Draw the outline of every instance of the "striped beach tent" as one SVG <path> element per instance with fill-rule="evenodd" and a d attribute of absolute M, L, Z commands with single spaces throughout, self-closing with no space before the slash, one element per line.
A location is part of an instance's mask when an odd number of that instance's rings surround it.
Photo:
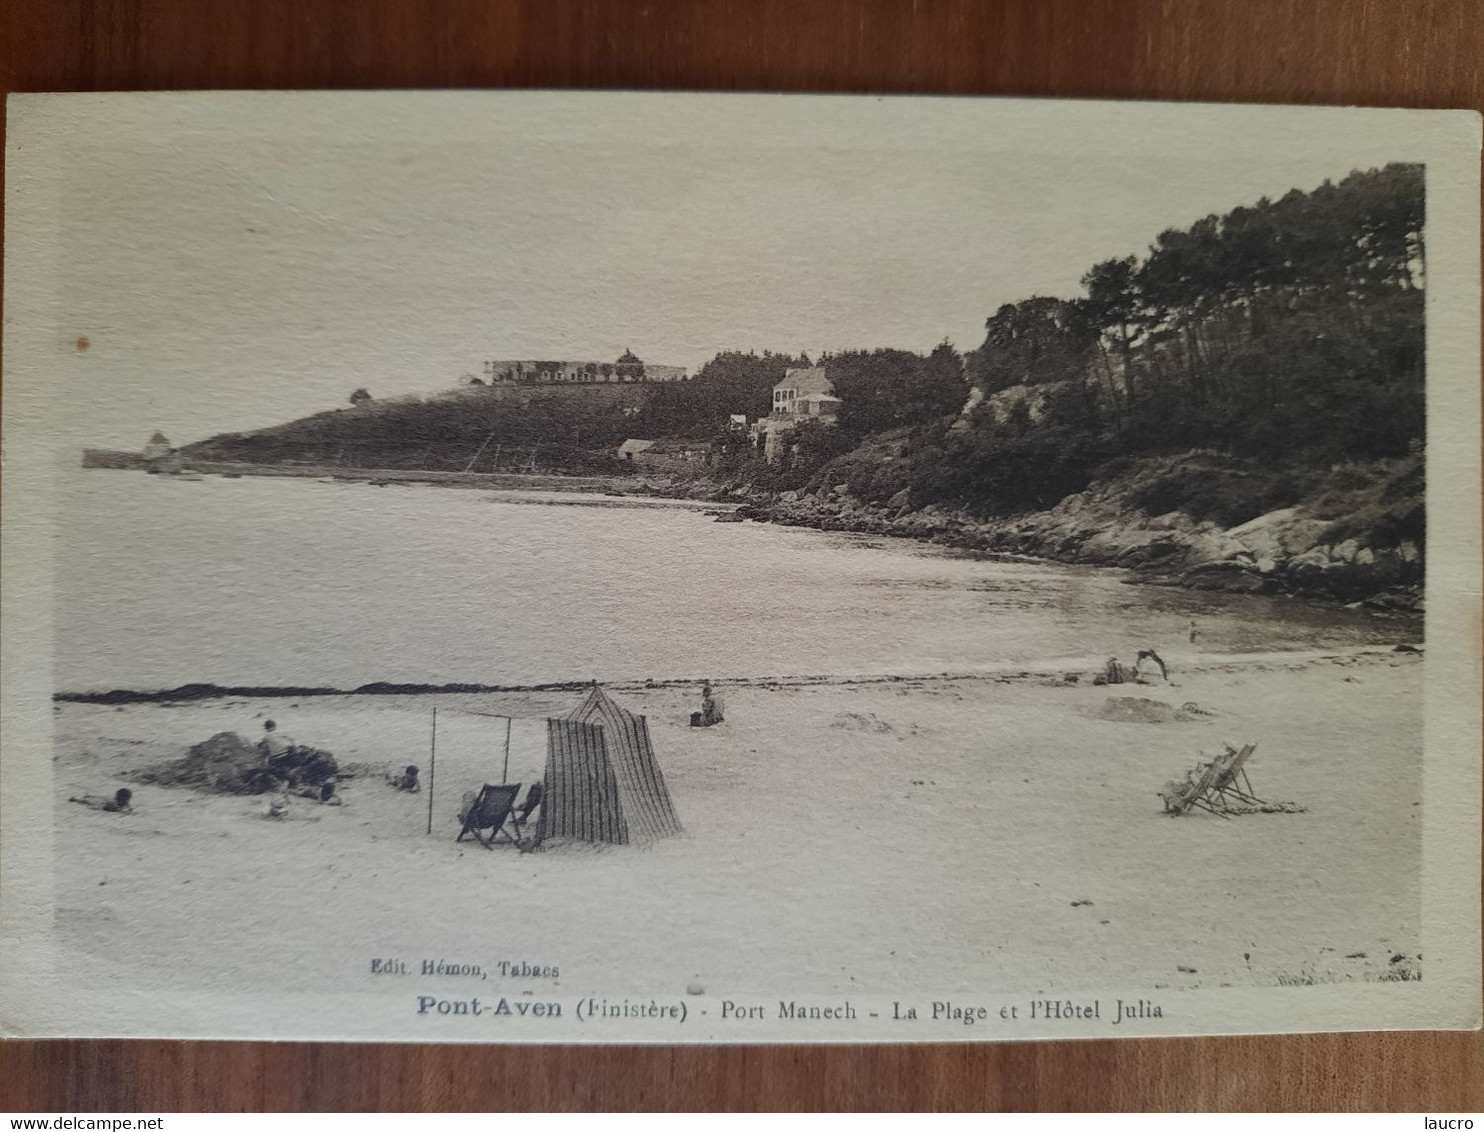
<path fill-rule="evenodd" d="M 596 683 L 580 706 L 564 717 L 549 719 L 545 787 L 538 828 L 541 839 L 565 837 L 584 841 L 622 844 L 641 843 L 678 834 L 681 828 L 651 743 L 646 719 L 621 708 Z"/>

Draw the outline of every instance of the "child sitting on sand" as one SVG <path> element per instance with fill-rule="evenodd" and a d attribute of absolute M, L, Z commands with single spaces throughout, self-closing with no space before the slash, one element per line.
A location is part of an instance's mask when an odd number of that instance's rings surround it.
<path fill-rule="evenodd" d="M 131 802 L 132 792 L 126 788 L 119 788 L 111 798 L 102 796 L 86 795 L 78 797 L 70 797 L 69 801 L 107 812 L 129 814 L 133 813 Z"/>
<path fill-rule="evenodd" d="M 294 749 L 295 743 L 288 735 L 277 731 L 276 720 L 270 719 L 264 722 L 264 735 L 259 741 L 258 745 L 269 765 L 280 764 Z"/>
<path fill-rule="evenodd" d="M 399 790 L 414 793 L 420 792 L 419 771 L 417 765 L 407 765 L 403 773 L 395 775 L 389 775 L 387 780 L 390 785 Z"/>
<path fill-rule="evenodd" d="M 724 721 L 724 717 L 721 704 L 715 697 L 709 681 L 703 683 L 701 706 L 701 711 L 692 713 L 691 720 L 691 727 L 711 727 Z"/>
<path fill-rule="evenodd" d="M 1183 812 L 1188 805 L 1188 799 L 1197 787 L 1193 776 L 1197 771 L 1188 771 L 1184 781 L 1168 780 L 1157 793 L 1163 800 L 1165 813 L 1176 814 Z M 1203 765 L 1198 765 L 1198 769 L 1203 772 Z"/>

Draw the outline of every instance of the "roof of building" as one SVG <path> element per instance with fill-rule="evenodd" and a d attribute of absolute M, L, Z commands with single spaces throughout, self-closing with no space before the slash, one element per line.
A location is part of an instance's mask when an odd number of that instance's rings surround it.
<path fill-rule="evenodd" d="M 657 443 L 653 440 L 628 439 L 618 449 L 619 455 L 624 455 L 643 452 L 649 450 Z"/>
<path fill-rule="evenodd" d="M 775 391 L 782 389 L 793 389 L 800 395 L 814 394 L 835 395 L 835 390 L 827 377 L 825 367 L 821 366 L 793 368 L 786 370 L 784 379 L 774 386 Z"/>

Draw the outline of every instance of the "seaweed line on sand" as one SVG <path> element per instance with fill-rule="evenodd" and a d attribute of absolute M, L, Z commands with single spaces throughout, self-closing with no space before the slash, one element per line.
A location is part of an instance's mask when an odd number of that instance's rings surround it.
<path fill-rule="evenodd" d="M 54 702 L 111 705 L 188 702 L 222 698 L 301 698 L 356 695 L 376 696 L 581 691 L 596 681 L 584 679 L 525 684 L 487 684 L 460 682 L 436 684 L 373 682 L 346 689 L 324 686 L 225 686 L 212 683 L 193 683 L 160 690 L 118 689 L 103 691 L 63 691 L 52 694 Z M 1041 663 L 993 670 L 895 674 L 800 674 L 723 678 L 616 679 L 603 682 L 609 687 L 637 689 L 698 686 L 703 683 L 734 687 L 767 687 L 871 684 L 922 681 L 1047 681 L 1059 685 L 1068 682 L 1069 664 Z M 1421 657 L 1421 648 L 1402 644 L 1391 650 L 1378 646 L 1250 656 L 1212 657 L 1182 669 L 1187 674 L 1202 672 L 1235 672 L 1243 669 L 1285 666 L 1296 668 L 1315 662 L 1357 663 L 1403 652 Z"/>

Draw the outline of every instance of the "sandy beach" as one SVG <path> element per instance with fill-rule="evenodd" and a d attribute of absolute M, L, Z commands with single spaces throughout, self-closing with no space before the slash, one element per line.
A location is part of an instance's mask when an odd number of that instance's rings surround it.
<path fill-rule="evenodd" d="M 377 986 L 369 961 L 380 956 L 492 965 L 503 959 L 560 969 L 540 990 L 584 994 L 600 974 L 603 992 L 771 993 L 785 980 L 818 993 L 891 993 L 895 988 L 1058 993 L 1092 987 L 1205 988 L 1388 978 L 1420 972 L 1422 657 L 1377 649 L 1303 657 L 1194 661 L 1172 672 L 1173 685 L 1097 687 L 1036 673 L 855 682 L 779 683 L 756 680 L 721 686 L 728 720 L 709 731 L 687 727 L 695 686 L 610 686 L 617 701 L 645 716 L 685 834 L 647 847 L 556 845 L 536 854 L 455 842 L 457 794 L 492 776 L 448 748 L 428 836 L 427 798 L 390 789 L 381 775 L 427 754 L 421 738 L 435 703 L 450 736 L 462 720 L 513 715 L 520 726 L 575 707 L 579 694 L 553 693 L 207 701 L 185 705 L 56 705 L 56 928 L 68 962 L 94 973 L 127 972 L 134 988 L 206 989 L 228 978 L 277 989 Z M 354 770 L 337 809 L 296 801 L 288 821 L 265 821 L 266 800 L 133 783 L 131 776 L 224 729 L 255 737 L 269 715 L 302 740 L 327 747 Z M 1258 796 L 1307 808 L 1305 812 L 1171 818 L 1162 813 L 1157 788 L 1224 743 L 1257 743 L 1249 769 Z M 1204 713 L 1186 722 L 1128 723 L 1097 718 L 1110 696 L 1198 704 Z M 107 792 L 131 783 L 136 812 L 122 817 L 67 803 L 71 794 Z M 533 773 L 529 753 L 509 775 Z"/>

